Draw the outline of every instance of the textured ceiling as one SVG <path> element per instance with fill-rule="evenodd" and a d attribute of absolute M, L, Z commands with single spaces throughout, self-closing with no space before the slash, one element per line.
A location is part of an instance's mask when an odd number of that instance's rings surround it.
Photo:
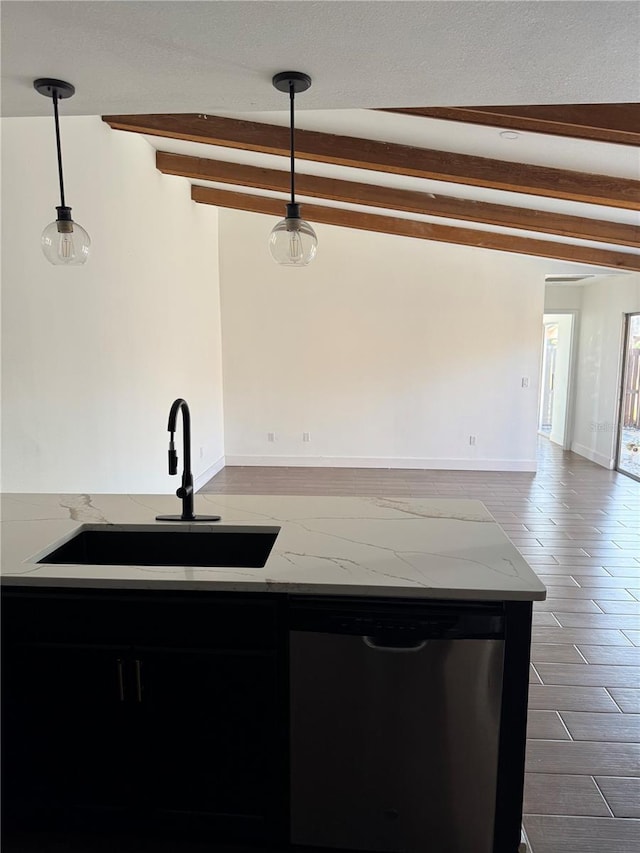
<path fill-rule="evenodd" d="M 512 2 L 426 2 L 353 2 L 301 0 L 294 2 L 216 2 L 154 2 L 92 2 L 22 2 L 3 0 L 0 11 L 2 22 L 2 111 L 4 115 L 47 115 L 51 104 L 32 90 L 32 80 L 39 76 L 59 77 L 75 84 L 78 94 L 64 107 L 66 115 L 273 110 L 282 108 L 282 97 L 269 84 L 273 73 L 292 68 L 311 73 L 314 82 L 300 109 L 335 109 L 360 107 L 637 101 L 640 93 L 640 5 L 635 0 L 603 2 L 516 0 Z"/>
<path fill-rule="evenodd" d="M 306 71 L 313 77 L 313 87 L 295 100 L 298 128 L 475 155 L 505 161 L 527 163 L 635 179 L 640 175 L 639 148 L 521 131 L 515 140 L 505 140 L 496 128 L 370 111 L 369 107 L 461 105 L 634 102 L 640 100 L 640 2 L 636 0 L 520 0 L 365 1 L 199 0 L 162 0 L 48 0 L 44 2 L 5 0 L 0 5 L 2 29 L 2 115 L 51 117 L 51 102 L 32 90 L 33 78 L 51 75 L 74 83 L 77 95 L 62 106 L 62 116 L 164 113 L 223 114 L 270 124 L 287 124 L 286 97 L 270 86 L 273 73 L 290 69 Z M 299 168 L 310 174 L 490 202 L 637 225 L 637 211 L 448 183 L 305 161 Z M 153 148 L 283 170 L 289 165 L 274 156 L 147 136 Z M 388 210 L 393 216 L 535 238 L 539 233 Z M 584 270 L 581 264 L 549 260 L 549 271 Z M 587 246 L 587 240 L 550 235 L 544 239 Z M 590 242 L 590 246 L 631 253 L 637 250 Z M 385 211 L 358 207 L 373 214 Z"/>

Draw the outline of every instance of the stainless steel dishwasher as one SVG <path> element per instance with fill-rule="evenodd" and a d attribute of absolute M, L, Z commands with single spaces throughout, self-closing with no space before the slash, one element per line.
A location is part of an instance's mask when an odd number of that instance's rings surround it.
<path fill-rule="evenodd" d="M 429 601 L 298 597 L 292 600 L 290 629 L 291 749 L 291 841 L 296 844 L 395 853 L 491 853 L 493 844 L 504 639 L 504 623 L 501 604 Z"/>

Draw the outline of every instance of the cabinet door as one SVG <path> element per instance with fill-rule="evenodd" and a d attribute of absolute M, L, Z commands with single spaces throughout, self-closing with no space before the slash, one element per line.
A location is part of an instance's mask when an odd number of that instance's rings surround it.
<path fill-rule="evenodd" d="M 126 684 L 124 649 L 80 647 L 63 644 L 8 643 L 3 650 L 3 763 L 5 818 L 27 816 L 30 823 L 39 821 L 67 825 L 81 815 L 112 814 L 123 807 L 135 782 L 132 773 L 125 765 L 128 748 L 124 725 Z"/>
<path fill-rule="evenodd" d="M 284 804 L 286 752 L 283 748 L 281 702 L 275 651 L 241 651 L 139 650 L 133 652 L 140 679 L 140 697 L 139 740 L 147 781 L 142 787 L 147 808 L 155 813 L 154 825 L 182 826 L 213 831 L 216 838 L 265 838 L 278 836 L 284 823 Z"/>

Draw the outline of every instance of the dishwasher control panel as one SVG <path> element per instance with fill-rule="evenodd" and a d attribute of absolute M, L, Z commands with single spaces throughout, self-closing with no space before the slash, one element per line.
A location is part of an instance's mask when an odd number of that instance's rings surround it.
<path fill-rule="evenodd" d="M 408 642 L 429 639 L 502 639 L 504 635 L 504 614 L 502 603 L 476 603 L 445 601 L 416 603 L 415 599 L 394 601 L 374 599 L 349 599 L 344 597 L 326 598 L 302 596 L 289 600 L 289 625 L 291 630 L 320 632 L 324 633 L 384 638 L 404 639 Z"/>

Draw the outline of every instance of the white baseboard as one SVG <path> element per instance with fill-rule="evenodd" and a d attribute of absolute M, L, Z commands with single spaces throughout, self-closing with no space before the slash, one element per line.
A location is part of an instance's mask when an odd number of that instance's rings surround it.
<path fill-rule="evenodd" d="M 196 492 L 210 480 L 214 476 L 226 466 L 225 457 L 221 456 L 216 462 L 200 474 L 194 477 L 194 491 Z"/>
<path fill-rule="evenodd" d="M 588 459 L 593 462 L 610 470 L 615 467 L 615 460 L 603 454 L 597 452 L 589 448 L 578 443 L 573 442 L 571 445 L 571 451 Z"/>
<path fill-rule="evenodd" d="M 537 470 L 536 460 L 482 459 L 444 459 L 365 457 L 327 457 L 239 455 L 241 456 L 225 456 L 226 466 L 304 467 L 367 468 L 437 470 L 488 471 L 512 471 L 533 472 Z"/>

